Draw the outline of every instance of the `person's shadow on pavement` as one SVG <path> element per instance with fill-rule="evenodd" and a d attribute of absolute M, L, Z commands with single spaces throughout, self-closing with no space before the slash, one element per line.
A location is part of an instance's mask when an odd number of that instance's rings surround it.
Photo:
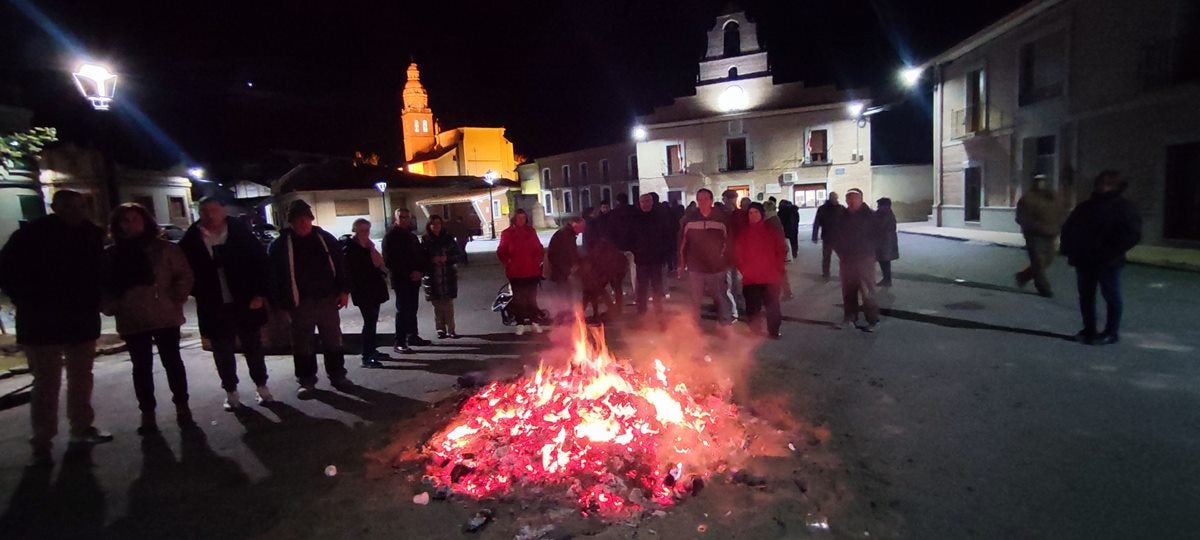
<path fill-rule="evenodd" d="M 93 473 L 92 446 L 71 444 L 64 455 L 57 478 L 51 486 L 53 466 L 31 466 L 26 468 L 4 515 L 0 517 L 0 530 L 6 538 L 23 538 L 96 537 L 101 536 L 106 514 L 106 497 Z"/>

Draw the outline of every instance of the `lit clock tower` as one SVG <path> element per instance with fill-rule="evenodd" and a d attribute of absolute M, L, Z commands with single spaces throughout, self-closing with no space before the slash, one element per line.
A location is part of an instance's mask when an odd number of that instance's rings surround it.
<path fill-rule="evenodd" d="M 435 145 L 434 121 L 432 112 L 428 105 L 428 96 L 419 79 L 419 70 L 417 65 L 414 61 L 407 69 L 407 81 L 401 93 L 403 103 L 400 116 L 405 160 L 407 164 L 415 154 L 433 149 Z"/>

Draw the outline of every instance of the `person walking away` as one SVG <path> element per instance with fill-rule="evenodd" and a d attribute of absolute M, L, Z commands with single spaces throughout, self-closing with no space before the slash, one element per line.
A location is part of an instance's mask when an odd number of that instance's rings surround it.
<path fill-rule="evenodd" d="M 557 323 L 566 323 L 571 320 L 574 305 L 578 297 L 572 280 L 577 278 L 578 274 L 577 270 L 581 261 L 578 244 L 578 237 L 586 231 L 586 220 L 582 217 L 572 217 L 551 238 L 547 251 L 549 281 L 553 287 L 555 319 Z"/>
<path fill-rule="evenodd" d="M 863 329 L 871 333 L 876 330 L 879 319 L 879 309 L 875 299 L 874 280 L 874 268 L 876 260 L 876 245 L 879 234 L 875 213 L 862 200 L 862 191 L 852 188 L 846 194 L 847 208 L 838 220 L 833 241 L 838 258 L 844 309 L 844 318 L 838 329 L 854 327 L 860 312 L 865 315 L 867 326 Z"/>
<path fill-rule="evenodd" d="M 1062 228 L 1061 251 L 1068 259 L 1068 263 L 1076 269 L 1080 311 L 1083 319 L 1083 329 L 1074 337 L 1085 344 L 1104 345 L 1118 343 L 1123 304 L 1120 282 L 1120 274 L 1126 259 L 1126 253 L 1141 241 L 1141 219 L 1134 205 L 1122 196 L 1126 186 L 1116 171 L 1103 171 L 1096 179 L 1091 197 L 1077 206 L 1070 214 Z M 1107 306 L 1105 330 L 1097 335 L 1095 296 L 1098 286 Z"/>
<path fill-rule="evenodd" d="M 133 385 L 141 414 L 140 435 L 158 434 L 153 368 L 153 347 L 157 345 L 160 361 L 166 374 L 176 410 L 177 423 L 185 429 L 197 427 L 189 407 L 187 377 L 180 351 L 180 328 L 185 321 L 183 306 L 193 287 L 193 274 L 180 247 L 160 237 L 160 229 L 147 209 L 136 203 L 124 203 L 111 212 L 110 233 L 115 243 L 106 250 L 101 267 L 103 278 L 102 312 L 115 317 L 118 333 L 127 345 L 132 365 Z"/>
<path fill-rule="evenodd" d="M 822 278 L 830 279 L 830 268 L 831 258 L 834 251 L 834 241 L 839 220 L 844 214 L 846 209 L 839 202 L 839 198 L 837 192 L 830 192 L 826 201 L 817 209 L 812 228 L 812 243 L 818 243 L 818 237 L 822 246 Z"/>
<path fill-rule="evenodd" d="M 779 203 L 778 215 L 783 229 L 784 235 L 790 248 L 790 254 L 789 261 L 797 259 L 798 253 L 798 237 L 799 215 L 798 207 L 789 200 L 785 199 Z"/>
<path fill-rule="evenodd" d="M 1052 298 L 1053 292 L 1045 272 L 1052 262 L 1055 254 L 1055 242 L 1061 230 L 1063 214 L 1061 202 L 1054 192 L 1047 188 L 1045 175 L 1036 175 L 1033 179 L 1031 189 L 1019 199 L 1016 211 L 1016 221 L 1020 227 L 1026 243 L 1026 250 L 1030 263 L 1025 269 L 1017 273 L 1015 277 L 1018 286 L 1023 287 L 1032 280 L 1039 295 Z"/>
<path fill-rule="evenodd" d="M 765 309 L 766 321 L 766 335 L 772 339 L 779 339 L 782 316 L 780 307 L 781 285 L 784 281 L 787 248 L 782 231 L 765 220 L 766 210 L 761 203 L 752 203 L 748 211 L 748 222 L 736 239 L 737 266 L 742 275 L 743 293 L 746 299 L 746 313 L 748 321 L 752 328 L 758 328 L 760 315 Z"/>
<path fill-rule="evenodd" d="M 639 210 L 632 224 L 636 233 L 631 244 L 637 268 L 637 281 L 635 295 L 638 315 L 646 315 L 649 303 L 652 298 L 656 315 L 662 316 L 665 293 L 663 282 L 663 267 L 667 259 L 667 252 L 671 250 L 673 239 L 666 220 L 655 203 L 653 195 L 648 193 L 639 196 Z"/>
<path fill-rule="evenodd" d="M 879 233 L 876 249 L 876 258 L 881 269 L 882 279 L 877 285 L 881 287 L 892 287 L 892 272 L 891 263 L 899 258 L 898 247 L 897 222 L 892 209 L 892 202 L 890 198 L 884 197 L 877 200 L 877 206 L 876 215 Z"/>
<path fill-rule="evenodd" d="M 544 253 L 544 249 L 536 232 L 529 223 L 527 213 L 522 209 L 518 209 L 512 219 L 512 224 L 502 232 L 496 255 L 504 267 L 506 276 L 511 284 L 513 295 L 510 307 L 517 322 L 516 334 L 521 336 L 529 325 L 536 332 L 541 333 L 541 316 L 537 301 L 537 293 L 542 274 L 541 265 Z"/>
<path fill-rule="evenodd" d="M 414 232 L 414 224 L 410 211 L 401 207 L 394 212 L 393 228 L 384 236 L 382 254 L 391 276 L 391 285 L 395 292 L 395 302 L 396 310 L 395 325 L 394 352 L 411 354 L 413 346 L 427 346 L 432 342 L 420 337 L 417 318 L 423 276 L 428 272 L 428 260 L 418 238 Z"/>
<path fill-rule="evenodd" d="M 371 222 L 363 217 L 355 220 L 352 226 L 352 236 L 344 241 L 342 247 L 350 288 L 351 299 L 358 308 L 363 320 L 363 325 L 360 334 L 362 343 L 361 352 L 361 365 L 365 368 L 379 368 L 383 366 L 379 359 L 377 336 L 377 327 L 381 305 L 389 299 L 386 267 L 383 256 L 370 238 Z"/>
<path fill-rule="evenodd" d="M 456 216 L 453 221 L 446 223 L 445 227 L 447 231 L 453 238 L 457 244 L 461 262 L 465 265 L 469 264 L 466 246 L 471 241 L 471 232 L 469 228 L 463 220 L 462 216 Z"/>
<path fill-rule="evenodd" d="M 422 238 L 421 245 L 428 263 L 429 272 L 423 276 L 423 281 L 426 298 L 433 305 L 435 317 L 435 327 L 438 338 L 448 338 L 457 339 L 454 312 L 454 300 L 457 296 L 457 288 L 458 282 L 455 261 L 459 259 L 458 246 L 451 235 L 444 228 L 444 221 L 440 216 L 432 215 L 426 226 L 426 233 Z"/>
<path fill-rule="evenodd" d="M 226 411 L 235 411 L 242 406 L 237 388 L 239 383 L 235 353 L 239 341 L 245 358 L 251 380 L 256 386 L 258 403 L 271 403 L 274 399 L 267 385 L 268 377 L 260 331 L 268 319 L 266 300 L 269 294 L 268 257 L 262 244 L 241 220 L 230 218 L 223 202 L 215 198 L 203 198 L 198 204 L 200 220 L 190 226 L 178 244 L 187 259 L 194 278 L 191 294 L 195 297 L 200 334 L 209 340 L 215 366 L 226 396 L 223 406 Z"/>
<path fill-rule="evenodd" d="M 297 397 L 302 400 L 314 397 L 318 366 L 313 332 L 315 328 L 320 337 L 326 373 L 333 387 L 343 390 L 352 386 L 346 375 L 339 311 L 348 305 L 350 286 L 345 269 L 344 256 L 335 237 L 312 223 L 315 219 L 310 206 L 304 200 L 295 200 L 289 205 L 287 213 L 288 227 L 284 228 L 268 248 L 274 301 L 278 307 L 290 313 L 294 369 L 298 384 Z"/>
<path fill-rule="evenodd" d="M 32 465 L 51 466 L 53 441 L 58 431 L 58 403 L 64 368 L 67 380 L 67 413 L 71 443 L 96 444 L 112 441 L 112 434 L 94 427 L 94 410 L 92 406 L 93 370 L 96 342 L 100 334 L 100 311 L 101 283 L 97 273 L 103 253 L 103 231 L 87 218 L 84 197 L 76 191 L 60 190 L 54 193 L 51 206 L 52 214 L 31 221 L 13 233 L 0 252 L 0 287 L 16 307 L 16 339 L 26 356 L 33 379 L 30 402 Z"/>
<path fill-rule="evenodd" d="M 697 208 L 686 215 L 682 223 L 682 232 L 678 250 L 681 263 L 679 270 L 680 278 L 686 271 L 695 315 L 699 316 L 701 302 L 705 296 L 711 297 L 715 304 L 718 321 L 722 324 L 733 323 L 732 298 L 729 289 L 729 257 L 727 253 L 728 227 L 726 214 L 714 208 L 714 200 L 712 192 L 704 187 L 696 192 Z"/>

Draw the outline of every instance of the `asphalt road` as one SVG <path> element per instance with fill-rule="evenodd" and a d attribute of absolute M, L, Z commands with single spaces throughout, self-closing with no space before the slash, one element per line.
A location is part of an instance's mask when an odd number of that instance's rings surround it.
<path fill-rule="evenodd" d="M 1200 333 L 1195 327 L 1200 281 L 1195 274 L 1130 265 L 1125 271 L 1126 315 L 1121 345 L 1089 348 L 1066 339 L 1079 329 L 1071 271 L 1059 260 L 1050 277 L 1059 296 L 1047 300 L 1014 287 L 1011 275 L 1022 267 L 1022 251 L 904 234 L 894 288 L 881 294 L 886 320 L 875 335 L 831 327 L 840 317 L 838 283 L 818 279 L 819 247 L 805 243 L 799 260 L 789 267 L 796 298 L 785 304 L 784 339 L 744 351 L 753 357 L 740 388 L 746 402 L 776 397 L 793 416 L 831 433 L 822 449 L 835 458 L 838 507 L 826 508 L 832 533 L 837 537 L 1063 538 L 1192 537 L 1200 525 L 1200 372 L 1196 365 Z M 102 357 L 96 368 L 97 423 L 115 432 L 117 441 L 65 457 L 60 446 L 54 470 L 27 469 L 28 407 L 0 409 L 0 526 L 6 536 L 379 537 L 459 537 L 458 523 L 471 514 L 462 507 L 413 507 L 411 485 L 369 479 L 363 454 L 387 445 L 398 427 L 427 415 L 431 405 L 448 396 L 458 375 L 481 369 L 534 363 L 546 337 L 512 335 L 488 309 L 502 276 L 486 254 L 464 271 L 457 313 L 462 340 L 441 343 L 378 370 L 351 368 L 350 375 L 362 388 L 349 393 L 322 391 L 314 401 L 296 401 L 288 357 L 269 358 L 272 386 L 282 405 L 238 416 L 221 411 L 222 394 L 209 356 L 193 341 L 185 343 L 192 405 L 205 437 L 184 437 L 172 426 L 169 405 L 159 407 L 163 438 L 142 439 L 134 433 L 137 415 L 125 356 Z M 711 524 L 708 537 L 803 537 L 829 534 L 791 527 L 787 518 L 773 517 L 780 528 L 754 528 L 767 512 L 749 507 L 741 521 Z M 619 352 L 672 336 L 617 328 L 614 345 Z M 800 516 L 813 508 L 809 496 L 779 487 L 772 492 Z M 602 537 L 646 537 L 646 530 L 615 527 L 592 532 Z M 498 521 L 483 537 L 512 537 L 513 526 Z M 689 528 L 656 532 L 662 538 L 698 536 Z M 421 329 L 432 335 L 431 309 L 423 303 Z M 158 375 L 160 405 L 169 403 L 161 369 Z M 350 311 L 343 328 L 353 333 L 358 321 Z M 242 366 L 244 400 L 251 401 L 248 379 Z M 337 478 L 322 475 L 330 463 L 339 467 Z"/>

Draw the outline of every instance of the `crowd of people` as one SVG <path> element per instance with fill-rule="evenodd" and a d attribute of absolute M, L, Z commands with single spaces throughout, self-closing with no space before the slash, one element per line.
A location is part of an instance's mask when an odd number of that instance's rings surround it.
<path fill-rule="evenodd" d="M 140 435 L 158 432 L 153 371 L 154 349 L 164 369 L 180 427 L 197 428 L 190 409 L 187 374 L 179 349 L 186 300 L 195 297 L 199 334 L 208 341 L 229 412 L 242 408 L 235 353 L 242 352 L 260 404 L 272 402 L 261 334 L 271 308 L 288 313 L 298 399 L 312 399 L 318 378 L 318 352 L 323 356 L 326 377 L 334 388 L 348 389 L 339 311 L 353 302 L 362 315 L 362 367 L 380 367 L 376 327 L 382 305 L 395 293 L 395 353 L 408 353 L 432 343 L 418 334 L 420 293 L 432 304 L 438 339 L 458 338 L 453 305 L 458 291 L 457 264 L 465 264 L 468 233 L 460 218 L 451 223 L 433 215 L 419 237 L 408 209 L 398 209 L 379 249 L 371 239 L 371 222 L 360 218 L 343 241 L 314 224 L 313 210 L 301 199 L 287 207 L 288 225 L 266 249 L 241 220 L 231 218 L 218 198 L 199 201 L 199 218 L 177 244 L 164 240 L 150 211 L 134 202 L 120 205 L 111 214 L 107 233 L 87 219 L 83 195 L 63 190 L 54 193 L 51 215 L 35 220 L 14 233 L 0 253 L 0 285 L 16 307 L 17 339 L 26 353 L 33 376 L 31 411 L 34 462 L 49 463 L 58 425 L 58 403 L 63 371 L 67 373 L 67 413 L 72 443 L 96 444 L 112 440 L 112 435 L 94 426 L 92 367 L 103 314 L 115 317 L 117 332 L 129 348 L 135 396 L 141 413 Z M 785 265 L 798 257 L 799 211 L 789 200 L 756 202 L 727 190 L 718 203 L 709 189 L 699 189 L 690 207 L 660 201 L 656 193 L 642 194 L 633 206 L 623 194 L 563 223 L 545 250 L 524 209 L 516 211 L 495 251 L 513 291 L 509 308 L 519 334 L 573 317 L 577 305 L 600 321 L 621 315 L 625 304 L 624 279 L 629 278 L 637 314 L 663 320 L 667 271 L 686 281 L 693 315 L 699 317 L 703 301 L 711 298 L 718 323 L 730 325 L 740 318 L 770 339 L 781 337 L 781 301 L 792 297 Z M 1076 270 L 1083 329 L 1075 336 L 1080 342 L 1103 345 L 1118 342 L 1122 308 L 1120 276 L 1126 253 L 1141 240 L 1141 221 L 1133 205 L 1121 196 L 1125 185 L 1114 171 L 1098 176 L 1092 196 L 1061 219 L 1063 206 L 1038 178 L 1018 204 L 1017 219 L 1025 236 L 1031 265 L 1016 275 L 1019 286 L 1032 280 L 1042 296 L 1053 295 L 1044 273 L 1054 257 L 1054 239 L 1061 233 L 1061 251 Z M 880 321 L 874 288 L 892 286 L 891 262 L 899 258 L 895 216 L 886 197 L 871 210 L 859 189 L 850 189 L 843 207 L 833 192 L 817 210 L 811 240 L 822 243 L 822 276 L 829 280 L 832 255 L 837 254 L 844 310 L 838 329 L 858 326 L 871 333 Z M 1106 328 L 1097 331 L 1095 295 L 1098 287 L 1107 304 Z M 549 310 L 539 308 L 539 290 L 545 287 Z M 883 278 L 875 282 L 876 264 Z"/>

